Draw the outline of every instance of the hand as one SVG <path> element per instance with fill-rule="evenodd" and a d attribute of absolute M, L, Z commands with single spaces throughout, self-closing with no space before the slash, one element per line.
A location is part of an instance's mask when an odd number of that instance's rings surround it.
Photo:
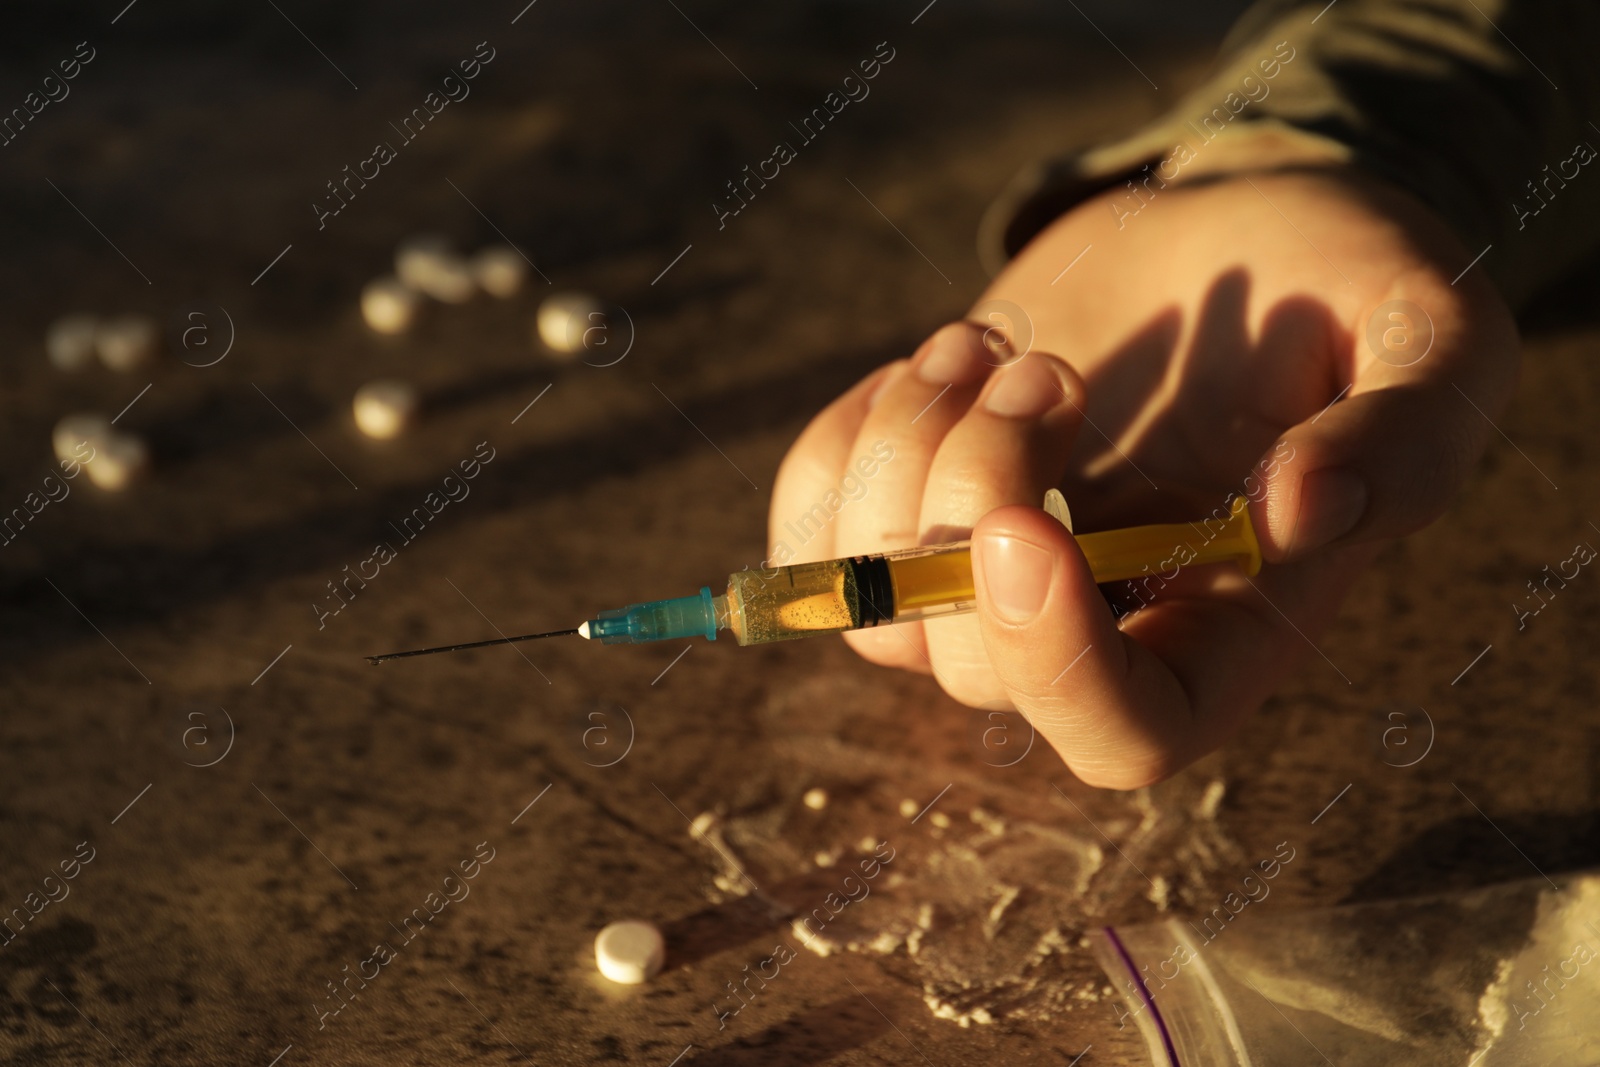
<path fill-rule="evenodd" d="M 1427 208 L 1403 193 L 1348 171 L 1242 175 L 1161 190 L 1133 216 L 1124 189 L 1084 203 L 1036 237 L 992 284 L 970 322 L 942 327 L 910 358 L 879 369 L 815 417 L 781 465 L 771 509 L 772 541 L 787 543 L 795 563 L 972 537 L 978 613 L 846 634 L 846 640 L 869 661 L 932 673 L 949 695 L 969 705 L 1017 707 L 1079 777 L 1093 785 L 1129 789 L 1159 780 L 1221 744 L 1302 660 L 1344 675 L 1314 645 L 1359 573 L 1383 544 L 1435 520 L 1470 473 L 1516 383 L 1517 336 L 1509 313 L 1478 267 L 1453 280 L 1471 259 Z M 1196 566 L 1122 590 L 1127 616 L 1116 619 L 1070 535 L 1036 507 L 1048 486 L 1062 487 L 1080 532 L 1141 523 L 1197 520 L 1246 493 L 1268 565 L 1252 581 L 1230 566 Z M 803 545 L 788 530 L 881 440 L 895 450 L 854 499 Z M 984 311 L 1006 300 L 1024 313 L 1007 332 L 1013 346 L 1032 341 L 1022 358 L 998 345 Z"/>

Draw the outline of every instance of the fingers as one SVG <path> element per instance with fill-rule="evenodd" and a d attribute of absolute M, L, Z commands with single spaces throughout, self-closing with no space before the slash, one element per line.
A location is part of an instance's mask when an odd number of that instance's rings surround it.
<path fill-rule="evenodd" d="M 830 522 L 817 523 L 813 510 L 832 491 L 838 490 L 842 477 L 854 458 L 849 451 L 881 389 L 896 375 L 906 371 L 906 361 L 898 361 L 875 370 L 814 417 L 789 450 L 781 464 L 775 480 L 769 512 L 769 559 L 776 557 L 786 563 L 810 562 L 834 557 L 834 532 Z"/>
<path fill-rule="evenodd" d="M 852 556 L 914 546 L 919 543 L 921 503 L 930 467 L 944 437 L 969 409 L 991 368 L 990 354 L 982 343 L 982 329 L 968 323 L 953 323 L 938 330 L 918 351 L 908 368 L 890 380 L 862 423 L 848 453 L 853 456 L 873 454 L 884 457 L 860 503 L 841 509 L 834 521 L 834 556 Z M 920 624 L 855 631 L 845 637 L 860 654 L 876 663 L 930 671 Z"/>
<path fill-rule="evenodd" d="M 1364 364 L 1347 396 L 1312 419 L 1288 430 L 1263 461 L 1275 468 L 1252 512 L 1268 561 L 1296 560 L 1331 545 L 1350 545 L 1403 536 L 1427 525 L 1441 514 L 1470 474 L 1494 429 L 1492 424 L 1514 389 L 1517 339 L 1510 316 L 1492 302 L 1467 308 L 1459 296 L 1434 292 L 1432 297 L 1400 302 L 1411 306 L 1407 315 L 1428 320 L 1433 346 L 1412 365 L 1373 359 Z"/>
<path fill-rule="evenodd" d="M 1128 789 L 1159 781 L 1219 744 L 1265 696 L 1284 662 L 1299 656 L 1290 627 L 1273 624 L 1263 613 L 1226 599 L 1175 601 L 1150 607 L 1138 614 L 1140 641 L 1122 632 L 1099 593 L 1085 559 L 1069 533 L 1039 509 L 1008 506 L 983 517 L 974 532 L 972 553 L 983 646 L 1009 698 L 1082 780 L 1098 787 Z"/>
<path fill-rule="evenodd" d="M 836 542 L 842 556 L 915 546 L 918 542 L 920 506 L 928 471 L 943 438 L 966 412 L 990 370 L 980 328 L 967 323 L 952 323 L 938 330 L 913 357 L 909 370 L 891 381 L 856 433 L 852 454 L 867 453 L 880 440 L 893 450 L 893 458 L 872 481 L 868 506 L 840 512 Z"/>
<path fill-rule="evenodd" d="M 1083 382 L 1067 364 L 1052 356 L 1033 351 L 1006 367 L 994 371 L 972 407 L 944 438 L 930 467 L 922 502 L 920 523 L 925 543 L 966 539 L 979 519 L 995 508 L 1011 504 L 1038 505 L 1044 492 L 1062 480 L 1085 397 Z M 954 698 L 973 706 L 1007 696 L 988 659 L 978 621 L 973 615 L 925 621 L 924 632 L 929 656 L 940 684 Z"/>

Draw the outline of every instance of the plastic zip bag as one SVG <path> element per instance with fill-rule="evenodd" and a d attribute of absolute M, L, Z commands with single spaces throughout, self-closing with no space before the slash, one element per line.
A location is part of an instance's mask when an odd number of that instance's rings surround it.
<path fill-rule="evenodd" d="M 1121 1024 L 1138 1026 L 1157 1067 L 1270 1067 L 1328 1062 L 1346 1067 L 1593 1067 L 1600 1064 L 1600 875 L 1576 873 L 1555 880 L 1533 879 L 1467 892 L 1280 914 L 1220 908 L 1202 919 L 1104 929 L 1092 937 L 1095 956 L 1122 996 Z"/>

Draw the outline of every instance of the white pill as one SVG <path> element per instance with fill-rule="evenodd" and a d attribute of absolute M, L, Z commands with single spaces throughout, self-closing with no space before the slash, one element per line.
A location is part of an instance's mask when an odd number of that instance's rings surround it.
<path fill-rule="evenodd" d="M 664 939 L 657 927 L 650 923 L 636 920 L 626 920 L 609 924 L 596 935 L 594 946 L 598 969 L 607 979 L 622 984 L 639 984 L 658 974 L 664 964 L 665 952 Z"/>
<path fill-rule="evenodd" d="M 373 331 L 384 334 L 397 334 L 405 332 L 412 326 L 421 303 L 419 292 L 395 277 L 387 276 L 370 281 L 363 289 L 361 295 L 361 308 L 364 321 Z"/>
<path fill-rule="evenodd" d="M 438 262 L 426 278 L 425 284 L 420 287 L 424 293 L 442 302 L 456 304 L 469 302 L 477 291 L 477 283 L 467 262 L 459 257 L 452 256 Z"/>
<path fill-rule="evenodd" d="M 114 431 L 97 444 L 94 458 L 85 465 L 91 481 L 100 488 L 110 491 L 119 491 L 143 476 L 149 468 L 149 452 L 143 441 L 134 435 Z"/>
<path fill-rule="evenodd" d="M 516 294 L 525 282 L 529 265 L 518 251 L 508 246 L 493 246 L 479 251 L 468 263 L 476 282 L 484 291 L 498 298 L 508 298 Z"/>
<path fill-rule="evenodd" d="M 899 805 L 899 811 L 902 816 L 910 818 L 916 815 L 920 809 L 916 801 L 908 798 L 902 800 Z"/>
<path fill-rule="evenodd" d="M 421 288 L 420 279 L 435 269 L 439 262 L 454 255 L 452 246 L 446 237 L 435 234 L 420 234 L 408 238 L 397 247 L 395 255 L 395 273 L 400 280 L 415 288 Z"/>
<path fill-rule="evenodd" d="M 102 362 L 111 369 L 122 372 L 131 371 L 147 363 L 155 355 L 158 336 L 157 324 L 146 315 L 127 315 L 100 322 L 95 334 L 95 347 Z"/>
<path fill-rule="evenodd" d="M 813 810 L 822 810 L 827 806 L 829 799 L 828 793 L 824 789 L 818 788 L 812 788 L 805 793 L 802 799 L 805 806 Z"/>
<path fill-rule="evenodd" d="M 53 323 L 47 331 L 46 342 L 47 357 L 52 365 L 63 371 L 76 371 L 88 366 L 95 356 L 95 344 L 98 322 L 94 315 L 86 313 L 77 313 L 64 316 Z"/>
<path fill-rule="evenodd" d="M 88 462 L 94 455 L 100 445 L 115 432 L 106 417 L 92 414 L 73 414 L 62 418 L 56 425 L 52 433 L 53 451 L 57 459 L 63 462 L 74 461 L 80 463 Z"/>
<path fill-rule="evenodd" d="M 462 303 L 472 299 L 477 284 L 465 260 L 456 254 L 447 240 L 437 235 L 422 235 L 405 241 L 397 250 L 395 263 L 397 275 L 401 281 L 424 294 L 447 303 Z"/>
<path fill-rule="evenodd" d="M 353 413 L 358 428 L 369 437 L 387 439 L 397 436 L 412 420 L 420 403 L 415 389 L 407 383 L 394 380 L 379 380 L 364 385 L 356 392 L 353 402 Z"/>
<path fill-rule="evenodd" d="M 562 355 L 572 355 L 595 347 L 604 340 L 609 318 L 605 305 L 595 297 L 581 293 L 559 293 L 546 298 L 539 307 L 536 323 L 538 337 L 551 352 Z"/>

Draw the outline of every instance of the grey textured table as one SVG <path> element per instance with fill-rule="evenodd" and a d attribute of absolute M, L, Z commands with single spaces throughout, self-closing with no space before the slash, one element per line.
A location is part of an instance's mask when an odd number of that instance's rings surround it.
<path fill-rule="evenodd" d="M 689 591 L 760 558 L 772 471 L 806 417 L 849 382 L 960 312 L 983 283 L 971 246 L 978 212 L 1011 171 L 1049 145 L 1088 141 L 1149 117 L 1194 75 L 1225 19 L 1153 38 L 1131 16 L 1091 10 L 1163 88 L 1157 93 L 1076 14 L 899 9 L 693 10 L 354 8 L 228 14 L 155 2 L 24 16 L 0 78 L 7 104 L 87 38 L 97 57 L 4 151 L 0 419 L 6 509 L 50 473 L 49 428 L 69 410 L 101 410 L 153 442 L 157 471 L 145 486 L 110 496 L 79 480 L 0 551 L 0 907 L 24 910 L 0 952 L 0 1063 L 931 1063 L 1118 1064 L 1141 1057 L 1080 937 L 1098 925 L 1207 911 L 1281 841 L 1297 850 L 1263 911 L 1474 885 L 1595 862 L 1595 588 L 1587 572 L 1519 633 L 1511 603 L 1594 529 L 1595 328 L 1551 306 L 1530 341 L 1523 387 L 1470 490 L 1440 525 L 1384 552 L 1304 671 L 1226 749 L 1157 788 L 1123 795 L 1085 789 L 1040 745 L 1018 761 L 928 681 L 865 666 L 832 640 L 742 650 L 725 641 L 629 649 L 554 642 L 368 668 L 365 653 L 571 625 L 594 608 Z M 416 334 L 389 343 L 364 331 L 355 298 L 401 237 L 429 229 L 478 245 L 508 234 L 547 275 L 517 300 L 435 309 Z M 44 362 L 41 339 L 50 319 L 75 308 L 175 315 L 198 308 L 222 358 L 183 348 L 147 373 L 61 375 Z M 555 365 L 528 341 L 537 297 L 568 286 L 598 291 L 629 309 L 633 346 L 615 366 Z M 720 231 L 712 201 L 881 40 L 897 51 L 872 88 Z M 312 203 L 482 40 L 495 52 L 478 79 L 320 230 Z M 648 986 L 613 987 L 594 973 L 592 934 L 622 916 L 653 919 L 668 933 L 669 968 Z M 334 615 L 328 591 L 464 460 L 491 452 L 476 479 Z M 361 439 L 347 415 L 353 389 L 379 375 L 415 380 L 430 402 L 417 430 L 387 445 Z M 893 857 L 812 948 L 793 931 L 872 852 Z M 729 987 L 791 955 L 735 1015 Z M 48 903 L 43 879 L 75 856 L 89 859 Z M 831 794 L 821 812 L 799 802 L 812 786 Z"/>

